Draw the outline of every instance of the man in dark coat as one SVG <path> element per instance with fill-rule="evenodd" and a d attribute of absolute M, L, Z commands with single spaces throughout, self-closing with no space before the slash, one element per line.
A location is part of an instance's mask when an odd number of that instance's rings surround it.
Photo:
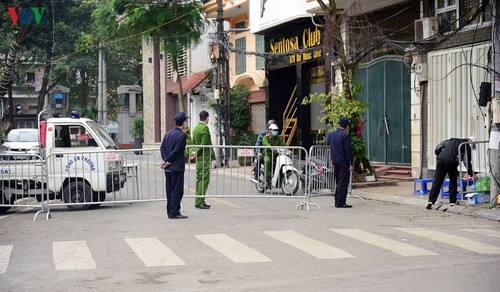
<path fill-rule="evenodd" d="M 349 124 L 349 120 L 346 116 L 339 119 L 339 124 L 337 129 L 329 134 L 327 138 L 327 143 L 330 147 L 331 158 L 334 168 L 334 175 L 336 184 L 335 197 L 335 208 L 350 208 L 353 206 L 346 204 L 347 193 L 350 181 L 350 173 L 353 169 L 353 157 L 351 141 L 350 137 L 346 130 Z"/>
<path fill-rule="evenodd" d="M 437 156 L 436 170 L 429 196 L 429 201 L 425 209 L 432 209 L 437 199 L 444 180 L 447 173 L 450 181 L 449 188 L 449 200 L 450 204 L 455 204 L 457 200 L 457 186 L 459 159 L 459 155 L 467 169 L 467 174 L 465 178 L 466 179 L 474 176 L 471 160 L 471 149 L 475 149 L 476 138 L 473 135 L 465 139 L 455 138 L 449 139 L 447 144 Z M 468 143 L 460 147 L 460 154 L 459 151 L 459 146 L 463 143 Z"/>
<path fill-rule="evenodd" d="M 184 192 L 185 153 L 186 141 L 187 137 L 184 131 L 187 125 L 188 116 L 183 112 L 179 112 L 175 117 L 176 127 L 167 132 L 164 137 L 160 148 L 162 160 L 161 168 L 163 168 L 165 172 L 167 205 L 166 206 L 168 218 L 173 219 L 184 219 L 188 217 L 180 213 L 181 202 Z"/>

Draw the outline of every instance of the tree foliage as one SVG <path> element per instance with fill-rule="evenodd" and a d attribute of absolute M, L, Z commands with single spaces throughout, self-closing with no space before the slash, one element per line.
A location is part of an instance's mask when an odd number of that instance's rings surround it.
<path fill-rule="evenodd" d="M 199 43 L 206 26 L 206 21 L 202 9 L 201 1 L 172 0 L 174 1 L 143 1 L 139 2 L 130 0 L 112 0 L 103 5 L 92 14 L 95 22 L 100 24 L 99 32 L 103 35 L 116 37 L 130 35 L 143 35 L 162 45 L 165 52 L 171 59 L 173 68 L 177 73 L 177 81 L 179 88 L 179 110 L 184 111 L 182 84 L 179 73 L 179 67 L 183 65 L 180 61 L 183 49 L 192 45 Z"/>

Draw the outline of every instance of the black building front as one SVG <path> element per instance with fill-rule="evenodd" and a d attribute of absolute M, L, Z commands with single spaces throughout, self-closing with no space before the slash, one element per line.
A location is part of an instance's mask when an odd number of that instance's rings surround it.
<path fill-rule="evenodd" d="M 325 93 L 329 85 L 330 69 L 325 67 L 321 27 L 313 25 L 310 18 L 303 18 L 273 28 L 260 33 L 265 35 L 266 52 L 271 55 L 266 64 L 266 75 L 269 83 L 266 102 L 267 114 L 268 118 L 276 119 L 280 124 L 280 128 L 288 134 L 293 133 L 290 139 L 290 145 L 302 146 L 307 149 L 315 143 L 326 128 L 324 124 L 319 122 L 320 110 L 320 105 L 316 104 L 308 105 L 302 105 L 302 99 L 312 93 Z M 289 119 L 295 119 L 296 123 L 287 128 L 286 126 Z M 295 126 L 295 132 L 290 128 Z"/>

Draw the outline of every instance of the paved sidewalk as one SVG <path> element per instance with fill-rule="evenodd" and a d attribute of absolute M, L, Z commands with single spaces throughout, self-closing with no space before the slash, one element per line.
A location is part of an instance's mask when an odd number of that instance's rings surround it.
<path fill-rule="evenodd" d="M 369 200 L 374 200 L 388 202 L 398 204 L 410 205 L 422 208 L 423 210 L 426 206 L 428 201 L 428 195 L 413 195 L 413 182 L 398 182 L 394 185 L 385 185 L 372 187 L 356 188 L 352 189 L 352 195 L 356 195 Z M 449 200 L 439 197 L 436 206 L 438 206 L 439 201 L 444 204 L 437 210 L 429 210 L 429 212 L 448 212 L 480 218 L 492 220 L 500 222 L 500 208 L 488 208 L 489 204 L 477 205 L 472 205 L 468 206 L 464 205 L 459 205 L 449 206 Z"/>

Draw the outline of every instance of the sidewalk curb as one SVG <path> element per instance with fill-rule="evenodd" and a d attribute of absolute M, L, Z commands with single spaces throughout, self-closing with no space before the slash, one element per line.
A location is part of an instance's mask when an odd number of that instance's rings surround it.
<path fill-rule="evenodd" d="M 448 207 L 448 203 L 444 203 L 443 207 L 441 207 L 438 211 L 444 212 L 448 212 L 462 215 L 491 220 L 495 221 L 500 222 L 500 209 L 487 209 L 482 207 L 468 206 L 462 206 L 456 205 Z M 426 200 L 420 199 L 403 197 L 394 195 L 390 195 L 379 193 L 371 193 L 365 192 L 358 190 L 353 190 L 352 194 L 362 197 L 364 199 L 386 202 L 404 205 L 408 205 L 418 207 L 424 209 L 426 205 Z"/>

